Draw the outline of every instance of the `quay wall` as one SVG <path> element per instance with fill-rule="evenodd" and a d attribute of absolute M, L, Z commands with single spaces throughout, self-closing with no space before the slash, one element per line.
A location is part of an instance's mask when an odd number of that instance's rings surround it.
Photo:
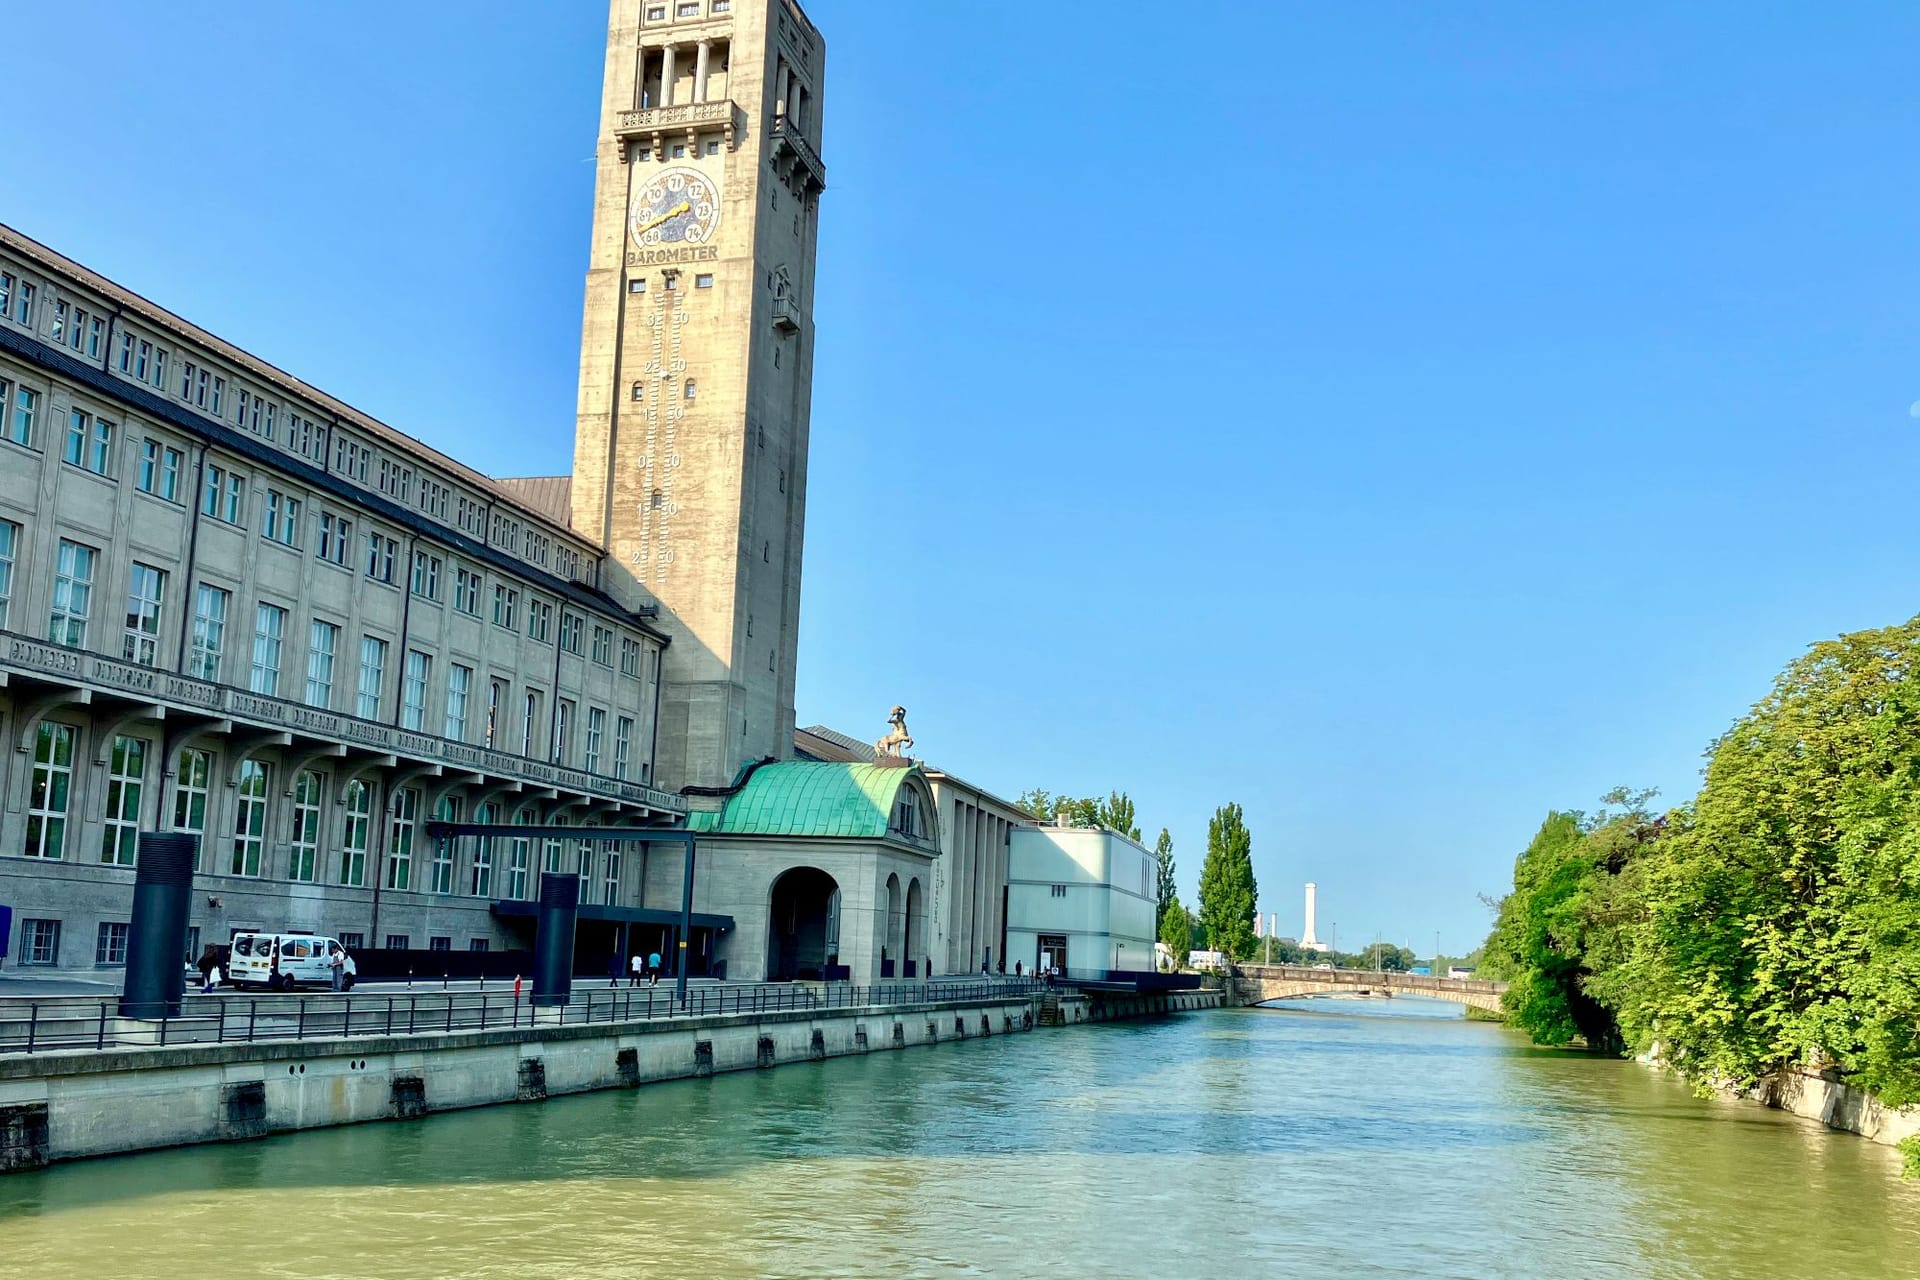
<path fill-rule="evenodd" d="M 1010 996 L 883 1006 L 760 1012 L 627 1023 L 549 1025 L 406 1035 L 185 1045 L 179 1047 L 64 1051 L 0 1057 L 0 1173 L 42 1167 L 49 1162 L 387 1119 L 706 1075 L 1028 1030 L 1037 1023 L 1029 999 Z"/>

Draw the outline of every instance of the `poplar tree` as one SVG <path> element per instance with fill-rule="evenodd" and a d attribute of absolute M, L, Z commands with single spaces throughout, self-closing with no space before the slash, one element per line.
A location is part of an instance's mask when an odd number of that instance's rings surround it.
<path fill-rule="evenodd" d="M 1253 917 L 1258 892 L 1251 864 L 1251 837 L 1238 802 L 1219 807 L 1209 824 L 1208 847 L 1200 878 L 1200 921 L 1208 934 L 1211 946 L 1233 959 L 1250 955 L 1254 949 Z"/>
<path fill-rule="evenodd" d="M 1173 842 L 1168 829 L 1162 828 L 1159 834 L 1155 850 L 1157 869 L 1157 918 L 1164 919 L 1169 909 L 1177 900 L 1177 891 L 1175 881 L 1175 865 L 1173 855 Z"/>

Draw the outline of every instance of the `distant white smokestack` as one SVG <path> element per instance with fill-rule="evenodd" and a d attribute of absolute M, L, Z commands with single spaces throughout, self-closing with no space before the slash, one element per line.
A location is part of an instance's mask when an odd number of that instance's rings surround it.
<path fill-rule="evenodd" d="M 1305 886 L 1305 919 L 1303 933 L 1300 944 L 1303 949 L 1319 949 L 1320 944 L 1316 936 L 1316 883 L 1308 882 Z"/>

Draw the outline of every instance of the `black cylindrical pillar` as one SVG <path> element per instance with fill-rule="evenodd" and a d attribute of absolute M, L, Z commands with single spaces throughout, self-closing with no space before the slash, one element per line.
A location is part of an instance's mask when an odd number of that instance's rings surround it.
<path fill-rule="evenodd" d="M 200 836 L 195 834 L 142 832 L 138 838 L 138 854 L 126 958 L 125 979 L 118 1012 L 121 1017 L 153 1019 L 180 1015 L 184 985 L 186 938 L 193 891 L 193 878 Z"/>
<path fill-rule="evenodd" d="M 572 874 L 546 873 L 541 877 L 534 952 L 531 1004 L 538 1006 L 561 1006 L 569 1003 L 575 944 L 575 932 L 580 880 Z"/>

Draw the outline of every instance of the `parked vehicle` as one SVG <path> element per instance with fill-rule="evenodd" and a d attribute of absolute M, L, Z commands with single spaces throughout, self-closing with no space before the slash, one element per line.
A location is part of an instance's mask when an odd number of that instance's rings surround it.
<path fill-rule="evenodd" d="M 309 934 L 241 933 L 233 936 L 227 972 L 230 983 L 235 986 L 259 985 L 271 990 L 289 990 L 301 985 L 330 986 L 332 981 L 331 950 L 339 944 L 333 938 Z M 351 990 L 358 970 L 351 955 L 346 953 L 344 986 Z M 277 951 L 278 965 L 274 963 Z"/>

